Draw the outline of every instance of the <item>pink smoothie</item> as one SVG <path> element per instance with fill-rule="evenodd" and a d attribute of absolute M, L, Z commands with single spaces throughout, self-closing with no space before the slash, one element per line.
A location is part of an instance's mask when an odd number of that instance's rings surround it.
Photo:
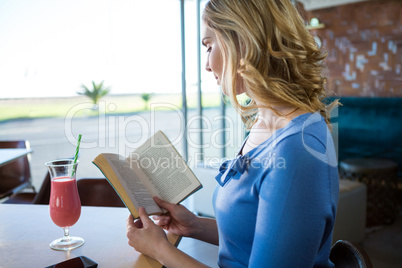
<path fill-rule="evenodd" d="M 75 224 L 78 220 L 80 216 L 81 210 L 81 204 L 77 188 L 76 180 L 69 177 L 59 177 L 51 180 L 51 192 L 49 206 L 51 219 L 52 219 L 54 223 L 60 227 L 69 227 Z"/>

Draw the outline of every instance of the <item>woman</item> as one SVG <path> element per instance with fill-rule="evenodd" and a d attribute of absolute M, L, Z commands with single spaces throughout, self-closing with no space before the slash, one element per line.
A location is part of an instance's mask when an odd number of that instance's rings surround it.
<path fill-rule="evenodd" d="M 167 267 L 201 267 L 205 266 L 168 243 L 161 227 L 179 235 L 191 237 L 219 245 L 219 267 L 333 267 L 329 255 L 338 198 L 338 177 L 334 147 L 329 130 L 329 112 L 331 107 L 325 107 L 321 100 L 325 96 L 321 62 L 326 57 L 318 49 L 298 13 L 288 0 L 211 0 L 207 4 L 203 14 L 203 45 L 207 48 L 208 58 L 205 69 L 213 73 L 224 94 L 228 96 L 251 131 L 235 159 L 223 163 L 216 178 L 218 182 L 213 201 L 216 219 L 199 218 L 180 205 L 170 204 L 156 198 L 158 204 L 169 211 L 167 215 L 155 217 L 156 225 L 149 219 L 144 209 L 140 209 L 140 220 L 135 222 L 130 215 L 127 222 L 127 233 L 129 244 L 139 251 L 156 259 Z M 246 107 L 237 101 L 236 96 L 243 93 L 250 97 L 251 101 Z"/>

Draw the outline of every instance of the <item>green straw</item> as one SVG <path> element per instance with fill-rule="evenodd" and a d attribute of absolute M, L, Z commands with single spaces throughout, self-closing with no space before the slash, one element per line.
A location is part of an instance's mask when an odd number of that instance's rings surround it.
<path fill-rule="evenodd" d="M 80 134 L 79 133 L 78 140 L 76 150 L 76 151 L 74 159 L 74 164 L 72 173 L 71 177 L 73 177 L 75 173 L 75 169 L 74 167 L 78 157 L 80 143 L 82 135 Z"/>

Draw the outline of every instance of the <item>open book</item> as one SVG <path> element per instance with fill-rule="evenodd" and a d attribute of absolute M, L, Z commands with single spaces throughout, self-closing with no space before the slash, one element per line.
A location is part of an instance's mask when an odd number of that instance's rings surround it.
<path fill-rule="evenodd" d="M 126 206 L 130 211 L 134 218 L 139 218 L 138 207 L 144 207 L 149 215 L 160 214 L 166 212 L 154 202 L 153 196 L 156 196 L 168 202 L 177 204 L 202 187 L 199 181 L 186 163 L 162 131 L 159 131 L 149 139 L 141 146 L 130 154 L 127 158 L 116 154 L 103 153 L 97 156 L 92 162 L 99 168 L 116 191 Z"/>

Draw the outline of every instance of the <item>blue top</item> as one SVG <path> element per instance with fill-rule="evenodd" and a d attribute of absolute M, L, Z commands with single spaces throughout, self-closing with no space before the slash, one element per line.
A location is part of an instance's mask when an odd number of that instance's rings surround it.
<path fill-rule="evenodd" d="M 276 131 L 271 137 L 243 156 L 239 154 L 235 159 L 224 162 L 220 168 L 220 174 L 216 177 L 218 184 L 215 190 L 213 201 L 219 236 L 219 258 L 218 263 L 220 267 L 320 267 L 333 267 L 329 257 L 339 191 L 337 160 L 331 135 L 323 117 L 317 113 L 297 116 L 283 128 Z"/>

